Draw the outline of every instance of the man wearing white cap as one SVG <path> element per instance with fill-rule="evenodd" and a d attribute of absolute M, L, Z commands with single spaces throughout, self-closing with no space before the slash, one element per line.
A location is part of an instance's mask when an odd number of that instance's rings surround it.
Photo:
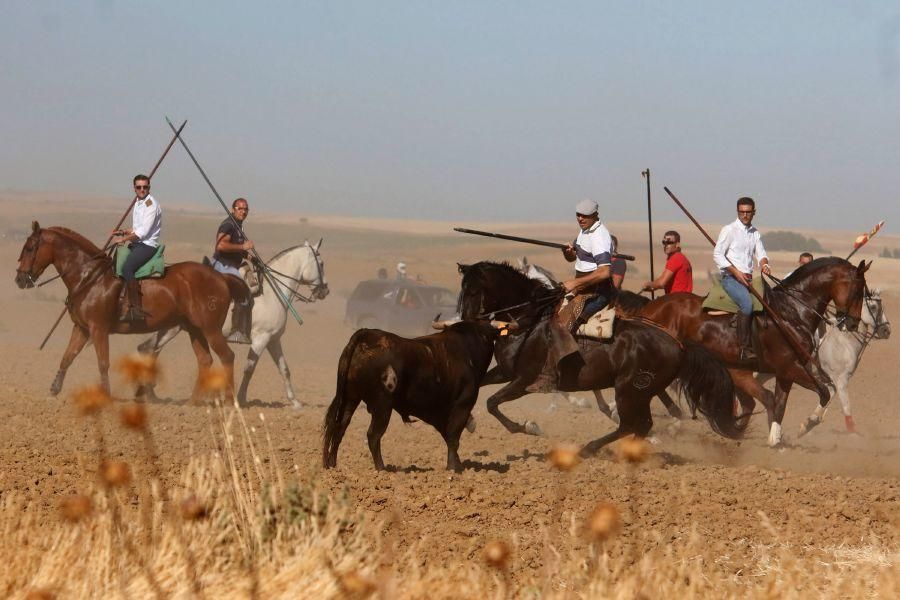
<path fill-rule="evenodd" d="M 562 249 L 563 254 L 568 262 L 575 262 L 575 278 L 562 282 L 565 291 L 576 295 L 593 293 L 594 297 L 587 301 L 577 321 L 582 323 L 609 303 L 614 292 L 611 282 L 611 268 L 612 242 L 610 233 L 599 220 L 597 203 L 590 200 L 583 200 L 576 205 L 576 219 L 581 230 L 575 240 Z"/>
<path fill-rule="evenodd" d="M 396 279 L 399 280 L 407 279 L 407 265 L 403 262 L 398 262 L 396 266 Z"/>

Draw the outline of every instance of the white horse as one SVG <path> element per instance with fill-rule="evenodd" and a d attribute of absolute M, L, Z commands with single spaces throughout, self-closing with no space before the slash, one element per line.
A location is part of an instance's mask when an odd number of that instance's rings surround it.
<path fill-rule="evenodd" d="M 872 292 L 866 290 L 861 316 L 861 327 L 855 332 L 840 329 L 826 321 L 823 333 L 820 338 L 817 331 L 817 355 L 822 369 L 831 379 L 835 392 L 841 403 L 847 431 L 856 434 L 856 426 L 852 416 L 848 391 L 849 381 L 856 369 L 863 353 L 871 340 L 889 338 L 891 331 L 889 321 L 885 314 L 879 289 Z M 772 378 L 771 374 L 757 374 L 757 380 L 762 383 Z"/>
<path fill-rule="evenodd" d="M 245 402 L 250 381 L 263 350 L 267 350 L 278 368 L 283 380 L 287 397 L 294 408 L 301 408 L 301 403 L 297 400 L 291 383 L 289 369 L 284 356 L 281 340 L 288 318 L 288 308 L 264 279 L 261 294 L 255 297 L 252 311 L 251 344 L 237 398 L 240 405 Z M 281 251 L 265 264 L 285 299 L 291 302 L 297 299 L 307 302 L 325 298 L 329 292 L 325 276 L 324 263 L 319 252 L 322 242 L 321 238 L 314 246 L 307 242 Z M 158 355 L 162 348 L 180 332 L 180 326 L 160 331 L 139 346 L 141 352 Z M 310 297 L 300 294 L 298 290 L 301 285 L 311 286 Z M 227 318 L 222 332 L 227 336 L 231 331 L 231 319 Z M 151 399 L 156 397 L 152 386 L 147 386 L 144 391 Z"/>

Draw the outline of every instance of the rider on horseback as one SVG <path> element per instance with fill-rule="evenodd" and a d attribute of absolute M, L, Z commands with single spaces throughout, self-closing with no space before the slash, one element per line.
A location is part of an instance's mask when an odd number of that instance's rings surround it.
<path fill-rule="evenodd" d="M 136 198 L 132 214 L 132 228 L 122 231 L 117 231 L 110 243 L 117 245 L 128 245 L 130 253 L 124 263 L 122 273 L 127 293 L 128 307 L 126 312 L 120 317 L 121 321 L 133 322 L 145 320 L 147 315 L 142 309 L 141 303 L 140 282 L 135 276 L 136 271 L 153 257 L 158 249 L 161 230 L 161 209 L 154 197 L 149 194 L 150 180 L 146 175 L 140 174 L 133 178 L 133 182 Z"/>
<path fill-rule="evenodd" d="M 247 200 L 243 198 L 238 198 L 232 202 L 232 214 L 220 224 L 217 233 L 215 250 L 211 264 L 216 271 L 225 274 L 234 275 L 243 281 L 239 268 L 242 262 L 248 255 L 248 251 L 254 248 L 253 242 L 247 239 L 242 228 L 243 222 L 249 214 L 249 205 Z M 252 298 L 248 295 L 248 302 L 235 302 L 232 317 L 232 331 L 227 339 L 228 342 L 250 344 L 250 337 L 252 321 Z"/>
<path fill-rule="evenodd" d="M 770 273 L 768 257 L 763 246 L 760 232 L 751 224 L 755 213 L 755 203 L 752 198 L 742 197 L 737 202 L 737 219 L 721 229 L 714 251 L 714 260 L 721 273 L 723 289 L 738 306 L 737 323 L 737 334 L 741 347 L 741 360 L 755 360 L 756 356 L 751 343 L 752 301 L 748 287 L 752 282 L 754 255 L 763 273 Z"/>

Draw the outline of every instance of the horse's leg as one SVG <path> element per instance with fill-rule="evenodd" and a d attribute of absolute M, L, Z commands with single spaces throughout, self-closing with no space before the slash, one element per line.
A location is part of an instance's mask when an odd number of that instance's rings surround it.
<path fill-rule="evenodd" d="M 196 355 L 198 366 L 198 378 L 191 396 L 192 402 L 199 403 L 204 397 L 206 392 L 203 387 L 202 383 L 205 374 L 212 366 L 212 358 L 207 340 L 200 331 L 192 328 L 188 330 L 191 341 L 191 345 Z"/>
<path fill-rule="evenodd" d="M 782 429 L 781 424 L 783 420 L 786 409 L 787 398 L 793 384 L 792 380 L 776 377 L 775 393 L 774 414 L 775 421 L 772 426 L 772 430 L 769 441 L 770 446 L 775 447 L 779 446 L 782 442 L 781 435 Z M 807 429 L 801 432 L 801 436 L 809 430 Z M 773 437 L 772 433 L 778 434 Z"/>
<path fill-rule="evenodd" d="M 851 407 L 848 389 L 850 374 L 845 372 L 831 378 L 835 386 L 835 392 L 840 401 L 843 414 L 844 414 L 846 428 L 849 433 L 857 433 L 854 420 L 851 413 Z"/>
<path fill-rule="evenodd" d="M 98 368 L 100 376 L 100 384 L 103 390 L 108 394 L 110 393 L 109 372 L 110 361 L 109 358 L 109 334 L 106 329 L 98 328 L 92 328 L 90 331 L 91 340 L 94 345 L 98 363 Z"/>
<path fill-rule="evenodd" d="M 517 399 L 526 394 L 524 386 L 514 381 L 502 388 L 486 401 L 488 412 L 498 419 L 510 433 L 524 433 L 532 435 L 541 435 L 540 429 L 537 424 L 527 420 L 524 425 L 514 422 L 503 414 L 499 409 L 500 404 Z"/>
<path fill-rule="evenodd" d="M 144 354 L 148 354 L 156 358 L 160 353 L 163 347 L 176 337 L 181 330 L 179 325 L 174 327 L 157 331 L 138 346 L 138 351 Z M 149 383 L 138 386 L 135 396 L 139 398 L 143 397 L 145 401 L 158 401 L 159 399 L 155 392 L 155 383 Z"/>
<path fill-rule="evenodd" d="M 225 389 L 225 398 L 230 401 L 234 402 L 234 353 L 231 349 L 221 331 L 217 328 L 213 328 L 206 333 L 208 344 L 217 355 L 221 363 L 225 373 L 226 388 Z"/>
<path fill-rule="evenodd" d="M 73 325 L 73 327 L 68 345 L 62 358 L 59 369 L 51 385 L 50 392 L 53 396 L 58 395 L 62 388 L 63 383 L 67 370 L 71 365 L 75 358 L 83 348 L 89 339 L 87 331 L 77 325 Z"/>
<path fill-rule="evenodd" d="M 651 397 L 631 387 L 631 379 L 616 387 L 616 404 L 619 410 L 620 422 L 619 427 L 614 431 L 585 445 L 578 454 L 586 458 L 592 456 L 604 446 L 628 434 L 634 434 L 645 438 L 652 427 L 652 418 L 650 410 L 650 403 Z"/>
<path fill-rule="evenodd" d="M 385 405 L 375 407 L 369 405 L 371 411 L 374 407 L 370 424 L 367 433 L 367 438 L 370 451 L 371 452 L 376 470 L 384 470 L 385 466 L 383 460 L 381 450 L 381 439 L 388 426 L 391 416 L 392 410 L 389 404 L 385 403 Z"/>
<path fill-rule="evenodd" d="M 609 404 L 604 397 L 600 388 L 593 390 L 598 409 L 612 421 L 617 424 L 619 423 L 619 417 L 617 407 L 615 403 Z"/>
<path fill-rule="evenodd" d="M 506 376 L 499 366 L 495 366 L 486 373 L 481 382 L 480 386 L 495 384 L 506 383 L 510 382 L 510 378 Z"/>
<path fill-rule="evenodd" d="M 246 402 L 249 385 L 260 357 L 264 349 L 268 346 L 270 339 L 269 335 L 262 334 L 252 338 L 251 346 L 248 352 L 247 359 L 243 370 L 242 379 L 238 393 L 238 402 L 242 405 Z"/>
<path fill-rule="evenodd" d="M 277 365 L 283 380 L 287 397 L 295 409 L 303 408 L 301 402 L 297 400 L 291 382 L 290 373 L 283 351 L 281 343 L 280 336 L 272 338 L 267 347 L 271 357 Z"/>
<path fill-rule="evenodd" d="M 736 395 L 741 405 L 742 410 L 739 417 L 749 419 L 754 409 L 753 399 L 758 400 L 766 409 L 770 431 L 769 438 L 770 447 L 780 443 L 781 437 L 781 427 L 780 420 L 776 421 L 776 403 L 774 394 L 762 386 L 754 377 L 752 372 L 738 369 L 728 368 L 736 389 Z"/>

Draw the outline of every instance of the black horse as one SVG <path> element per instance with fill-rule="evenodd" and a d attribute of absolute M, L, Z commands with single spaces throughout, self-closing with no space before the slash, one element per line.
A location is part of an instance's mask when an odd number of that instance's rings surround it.
<path fill-rule="evenodd" d="M 750 419 L 734 417 L 733 409 L 734 387 L 727 370 L 710 352 L 696 344 L 679 342 L 661 328 L 636 320 L 619 319 L 615 322 L 613 339 L 609 340 L 579 339 L 581 361 L 569 361 L 557 384 L 558 391 L 586 391 L 614 387 L 620 420 L 617 430 L 584 446 L 581 451 L 582 456 L 590 456 L 603 446 L 629 434 L 645 437 L 652 425 L 649 400 L 677 380 L 692 409 L 704 415 L 717 433 L 735 440 L 743 435 Z M 559 295 L 550 292 L 538 281 L 530 279 L 506 263 L 482 262 L 469 266 L 460 265 L 463 276 L 459 307 L 462 319 L 474 319 L 489 314 L 518 323 L 517 331 L 500 339 L 494 348 L 497 366 L 481 384 L 510 382 L 486 401 L 488 409 L 511 433 L 526 433 L 525 426 L 509 419 L 499 409 L 499 405 L 530 393 L 540 377 L 549 354 L 548 319 L 553 318 Z"/>

